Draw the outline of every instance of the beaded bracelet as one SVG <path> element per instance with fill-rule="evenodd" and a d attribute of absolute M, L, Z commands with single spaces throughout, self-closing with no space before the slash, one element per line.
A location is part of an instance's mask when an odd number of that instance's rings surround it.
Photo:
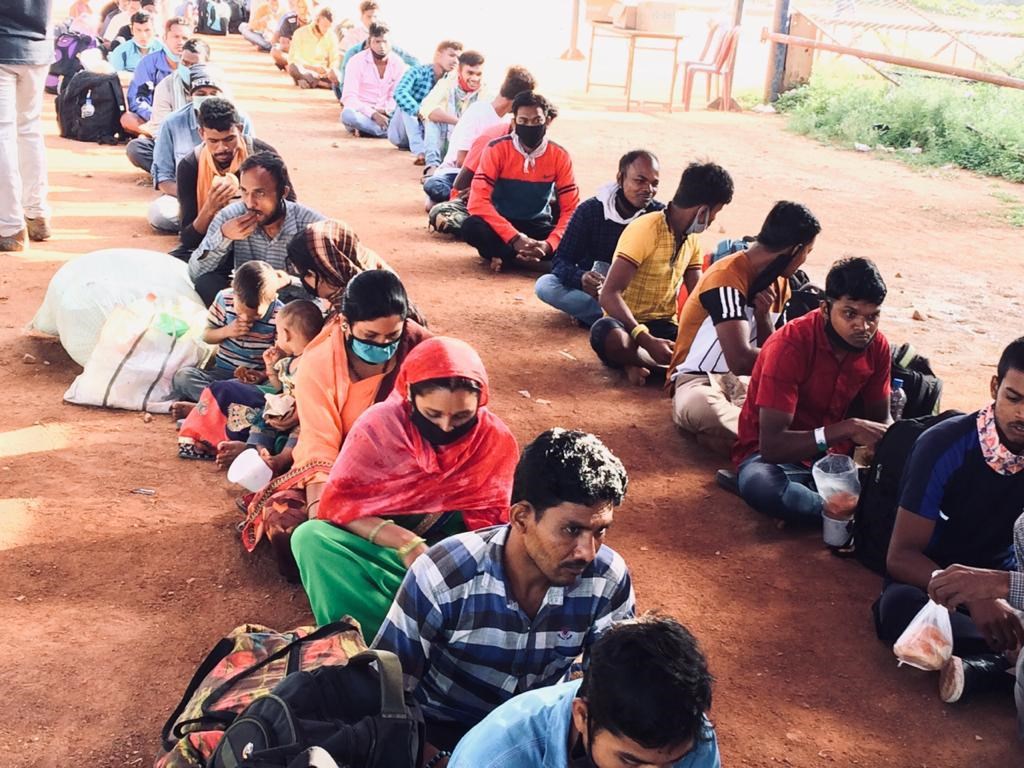
<path fill-rule="evenodd" d="M 437 752 L 425 765 L 424 768 L 434 768 L 439 764 L 442 759 L 449 758 L 452 756 L 452 752 L 445 750 Z"/>
<path fill-rule="evenodd" d="M 388 525 L 393 525 L 396 521 L 389 519 L 384 519 L 372 529 L 367 538 L 369 543 L 374 544 L 377 536 L 382 529 Z"/>

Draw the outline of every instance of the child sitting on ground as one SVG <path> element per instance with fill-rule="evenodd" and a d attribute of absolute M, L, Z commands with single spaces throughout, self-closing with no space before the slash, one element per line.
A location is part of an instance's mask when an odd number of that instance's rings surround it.
<path fill-rule="evenodd" d="M 203 390 L 212 383 L 236 378 L 249 384 L 258 384 L 266 379 L 262 354 L 273 346 L 276 327 L 276 315 L 283 305 L 276 297 L 278 290 L 291 282 L 287 275 L 262 261 L 249 261 L 237 268 L 232 281 L 232 287 L 219 292 L 210 308 L 202 338 L 207 344 L 220 345 L 211 368 L 205 369 L 191 366 L 180 369 L 172 379 L 176 402 L 171 409 L 171 415 L 176 419 L 184 418 L 198 401 Z"/>
<path fill-rule="evenodd" d="M 256 447 L 276 476 L 290 467 L 293 448 L 297 442 L 299 423 L 294 394 L 294 382 L 301 356 L 308 344 L 318 336 L 324 324 L 323 313 L 314 302 L 299 300 L 285 305 L 277 316 L 277 343 L 263 353 L 267 385 L 264 389 L 272 389 L 264 395 L 265 403 L 261 414 L 255 416 L 246 442 L 230 440 L 218 444 L 216 461 L 219 466 L 227 467 L 243 449 Z M 286 443 L 279 453 L 273 454 L 280 437 L 288 435 Z"/>

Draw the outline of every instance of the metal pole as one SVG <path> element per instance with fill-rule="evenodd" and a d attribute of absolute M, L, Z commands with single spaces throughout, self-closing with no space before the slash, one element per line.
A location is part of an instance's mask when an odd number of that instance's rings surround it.
<path fill-rule="evenodd" d="M 774 102 L 777 98 L 782 89 L 787 47 L 776 42 L 770 52 L 764 97 L 766 103 Z M 789 12 L 790 0 L 776 0 L 773 15 L 773 29 L 775 34 L 787 35 L 789 31 Z"/>
<path fill-rule="evenodd" d="M 823 50 L 891 64 L 949 75 L 954 77 L 1024 90 L 1024 79 L 1016 78 L 978 70 L 864 50 L 826 43 L 813 39 L 782 34 L 770 33 L 767 28 L 762 30 L 761 42 L 770 41 L 780 46 L 791 45 Z"/>
<path fill-rule="evenodd" d="M 744 0 L 736 0 L 734 11 L 734 26 L 741 26 L 743 14 L 744 6 Z"/>
<path fill-rule="evenodd" d="M 578 41 L 580 22 L 580 0 L 573 0 L 572 5 L 572 14 L 573 12 L 571 31 L 571 36 L 569 46 L 559 57 L 563 60 L 571 60 L 576 61 L 583 60 L 585 57 L 578 47 Z"/>

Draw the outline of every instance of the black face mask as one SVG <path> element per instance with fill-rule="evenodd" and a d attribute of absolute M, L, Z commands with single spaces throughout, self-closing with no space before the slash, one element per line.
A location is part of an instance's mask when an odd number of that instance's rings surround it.
<path fill-rule="evenodd" d="M 479 418 L 476 414 L 464 424 L 456 427 L 447 432 L 426 418 L 413 404 L 411 418 L 413 424 L 427 442 L 434 446 L 441 446 L 451 444 L 468 435 L 477 424 Z"/>
<path fill-rule="evenodd" d="M 840 351 L 852 353 L 859 353 L 864 351 L 867 347 L 858 347 L 851 344 L 841 337 L 832 324 L 830 317 L 832 305 L 828 302 L 824 320 L 824 327 L 826 335 L 833 346 Z"/>
<path fill-rule="evenodd" d="M 546 125 L 533 125 L 515 124 L 515 132 L 521 143 L 524 147 L 532 150 L 540 146 L 546 134 Z"/>

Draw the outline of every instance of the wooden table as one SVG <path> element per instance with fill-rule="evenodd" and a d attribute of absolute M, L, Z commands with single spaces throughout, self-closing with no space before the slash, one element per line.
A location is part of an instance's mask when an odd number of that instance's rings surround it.
<path fill-rule="evenodd" d="M 632 83 L 636 50 L 672 52 L 673 58 L 671 82 L 668 101 L 654 103 L 666 105 L 670 113 L 672 111 L 679 61 L 679 47 L 686 35 L 663 33 L 630 29 L 623 29 L 616 27 L 610 22 L 593 21 L 592 26 L 592 34 L 588 60 L 586 92 L 590 92 L 591 86 L 621 88 L 625 91 L 627 112 L 633 103 L 632 94 Z M 594 57 L 594 45 L 597 37 L 625 40 L 628 44 L 628 58 L 625 84 L 596 83 L 591 80 L 591 75 Z M 672 47 L 662 46 L 651 47 L 637 44 L 638 40 L 647 40 L 671 42 Z"/>

